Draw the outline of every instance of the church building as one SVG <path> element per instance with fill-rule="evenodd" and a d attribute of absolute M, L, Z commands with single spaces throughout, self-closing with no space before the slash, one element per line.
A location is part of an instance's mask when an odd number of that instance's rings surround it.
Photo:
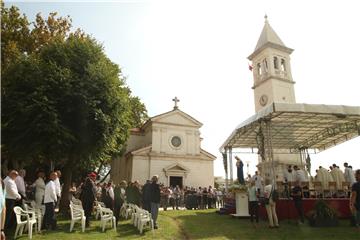
<path fill-rule="evenodd" d="M 201 143 L 200 130 L 202 123 L 192 117 L 179 109 L 177 105 L 179 100 L 174 98 L 175 105 L 173 110 L 153 117 L 143 124 L 140 128 L 131 130 L 125 154 L 119 159 L 113 160 L 112 164 L 111 177 L 114 183 L 119 183 L 121 180 L 132 181 L 138 180 L 142 185 L 154 175 L 159 175 L 159 183 L 163 183 L 166 186 L 173 186 L 206 187 L 214 185 L 213 161 L 217 158 L 201 148 Z"/>

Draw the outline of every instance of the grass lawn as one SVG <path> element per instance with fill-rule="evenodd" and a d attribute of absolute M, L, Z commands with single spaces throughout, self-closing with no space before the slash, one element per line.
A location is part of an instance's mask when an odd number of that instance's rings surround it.
<path fill-rule="evenodd" d="M 306 224 L 299 226 L 293 221 L 281 221 L 279 229 L 268 229 L 266 221 L 261 221 L 259 228 L 255 229 L 248 219 L 235 219 L 229 216 L 220 215 L 216 214 L 214 210 L 197 210 L 189 211 L 174 211 L 160 212 L 158 221 L 159 229 L 152 232 L 147 229 L 143 235 L 139 234 L 136 228 L 131 225 L 129 221 L 121 221 L 116 233 L 113 229 L 107 229 L 105 233 L 102 233 L 99 226 L 99 221 L 93 222 L 91 228 L 87 229 L 85 233 L 80 233 L 80 226 L 76 224 L 74 232 L 69 233 L 69 221 L 58 221 L 59 230 L 55 232 L 45 232 L 33 235 L 33 239 L 50 240 L 56 239 L 63 240 L 67 239 L 72 240 L 76 240 L 80 239 L 89 240 L 96 239 L 100 240 L 115 239 L 209 239 L 213 240 L 228 239 L 244 239 L 269 240 L 274 239 L 278 240 L 285 239 L 289 239 L 293 240 L 298 239 L 337 239 L 342 240 L 355 239 L 360 240 L 360 231 L 353 228 L 349 227 L 349 221 L 341 221 L 339 227 L 329 228 L 314 228 L 310 227 Z M 23 235 L 20 239 L 27 239 L 27 235 Z"/>

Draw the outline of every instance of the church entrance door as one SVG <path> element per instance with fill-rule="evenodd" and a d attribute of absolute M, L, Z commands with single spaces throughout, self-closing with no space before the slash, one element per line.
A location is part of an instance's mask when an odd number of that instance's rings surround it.
<path fill-rule="evenodd" d="M 181 176 L 170 176 L 170 186 L 175 187 L 178 185 L 181 189 L 183 186 L 183 177 Z"/>

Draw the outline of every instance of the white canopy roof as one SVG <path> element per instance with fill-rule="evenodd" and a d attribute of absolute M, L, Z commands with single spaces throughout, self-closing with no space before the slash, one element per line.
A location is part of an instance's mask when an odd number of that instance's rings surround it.
<path fill-rule="evenodd" d="M 304 104 L 272 103 L 236 127 L 235 129 L 223 144 L 219 150 L 223 152 L 225 148 L 258 148 L 257 138 L 262 123 L 270 121 L 271 131 L 271 139 L 273 149 L 288 149 L 292 152 L 296 152 L 302 149 L 312 149 L 316 151 L 322 151 L 329 148 L 356 137 L 360 135 L 360 106 Z"/>

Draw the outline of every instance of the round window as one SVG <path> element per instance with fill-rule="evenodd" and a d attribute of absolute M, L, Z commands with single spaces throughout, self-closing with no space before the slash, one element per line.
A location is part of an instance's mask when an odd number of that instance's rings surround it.
<path fill-rule="evenodd" d="M 180 137 L 176 136 L 174 136 L 173 138 L 172 136 L 171 143 L 174 147 L 179 147 L 181 145 L 181 141 Z"/>

